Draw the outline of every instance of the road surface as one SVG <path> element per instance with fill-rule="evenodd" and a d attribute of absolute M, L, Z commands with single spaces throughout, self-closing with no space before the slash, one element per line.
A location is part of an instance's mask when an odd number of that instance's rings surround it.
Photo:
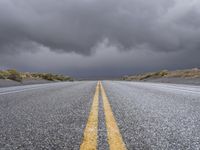
<path fill-rule="evenodd" d="M 21 86 L 17 87 L 0 88 L 0 150 L 21 149 L 33 149 L 37 150 L 44 149 L 64 149 L 69 150 L 76 149 L 74 150 L 97 149 L 104 150 L 108 149 L 119 150 L 127 149 L 131 150 L 136 149 L 175 149 L 192 149 L 196 150 L 200 149 L 200 86 L 170 84 L 152 83 L 111 81 L 104 81 L 100 82 L 94 81 L 83 81 L 79 82 L 68 82 Z"/>

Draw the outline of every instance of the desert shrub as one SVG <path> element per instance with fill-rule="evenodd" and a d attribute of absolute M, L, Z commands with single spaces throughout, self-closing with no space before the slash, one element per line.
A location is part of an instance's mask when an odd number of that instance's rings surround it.
<path fill-rule="evenodd" d="M 159 74 L 161 77 L 168 75 L 168 72 L 164 70 L 165 71 L 160 71 Z"/>
<path fill-rule="evenodd" d="M 124 80 L 127 80 L 128 78 L 127 74 L 126 76 L 124 76 L 120 79 Z"/>
<path fill-rule="evenodd" d="M 70 79 L 70 77 L 65 76 L 61 75 L 47 74 L 46 73 L 43 77 L 43 79 L 49 80 L 52 81 L 69 81 Z"/>
<path fill-rule="evenodd" d="M 0 79 L 8 79 L 20 82 L 24 79 L 42 79 L 52 81 L 73 81 L 73 79 L 71 77 L 67 76 L 54 74 L 48 73 L 33 73 L 27 72 L 25 73 L 21 72 L 21 73 L 17 71 L 14 69 L 10 69 L 8 70 L 0 70 Z"/>
<path fill-rule="evenodd" d="M 151 77 L 153 75 L 149 74 L 146 74 L 148 75 L 144 75 L 138 80 L 143 80 Z"/>
<path fill-rule="evenodd" d="M 51 81 L 54 81 L 53 75 L 49 73 L 47 74 L 43 74 L 42 77 L 43 79 Z"/>
<path fill-rule="evenodd" d="M 2 75 L 4 74 L 0 72 L 0 79 L 5 79 L 4 75 Z"/>
<path fill-rule="evenodd" d="M 8 71 L 4 70 L 2 71 L 0 71 L 0 78 L 3 79 L 7 79 L 10 74 Z"/>
<path fill-rule="evenodd" d="M 5 71 L 0 71 L 0 79 L 6 79 L 8 77 L 8 73 Z"/>
<path fill-rule="evenodd" d="M 69 76 L 58 75 L 56 78 L 57 80 L 62 81 L 72 81 L 72 78 L 68 77 Z"/>
<path fill-rule="evenodd" d="M 22 81 L 22 77 L 21 77 L 20 73 L 13 69 L 9 69 L 11 70 L 7 70 L 7 71 L 9 74 L 7 78 L 8 79 L 20 82 Z"/>
<path fill-rule="evenodd" d="M 73 79 L 72 78 L 67 76 L 54 74 L 48 73 L 33 73 L 31 74 L 33 78 L 37 78 L 51 81 L 73 81 Z"/>

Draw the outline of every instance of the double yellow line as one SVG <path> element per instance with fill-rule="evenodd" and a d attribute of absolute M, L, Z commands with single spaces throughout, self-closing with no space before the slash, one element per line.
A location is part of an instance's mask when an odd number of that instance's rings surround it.
<path fill-rule="evenodd" d="M 103 105 L 104 109 L 105 117 L 107 132 L 108 142 L 110 150 L 126 150 L 126 147 L 124 143 L 118 127 L 114 116 L 107 96 L 101 82 L 98 82 L 96 88 L 95 94 L 94 96 L 92 105 L 88 120 L 84 133 L 84 135 L 82 143 L 80 147 L 80 150 L 96 150 L 98 145 L 98 141 L 97 143 L 98 137 L 98 116 L 99 92 L 101 92 L 103 101 Z"/>

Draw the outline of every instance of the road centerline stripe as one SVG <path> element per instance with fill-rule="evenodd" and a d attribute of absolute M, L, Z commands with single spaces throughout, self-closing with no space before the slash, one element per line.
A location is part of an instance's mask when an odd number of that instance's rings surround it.
<path fill-rule="evenodd" d="M 110 106 L 108 98 L 103 87 L 101 81 L 100 84 L 100 89 L 102 96 L 104 109 L 105 115 L 106 126 L 107 130 L 107 134 L 109 146 L 110 150 L 126 150 L 126 147 L 124 141 L 123 143 L 123 139 L 120 133 L 120 131 L 117 125 L 117 123 L 113 114 L 111 106 Z"/>
<path fill-rule="evenodd" d="M 89 116 L 84 132 L 83 139 L 82 143 L 80 147 L 80 150 L 95 150 L 97 149 L 97 145 L 98 141 L 97 143 L 98 131 L 98 116 L 99 94 L 99 87 L 100 83 L 98 81 L 96 88 L 95 93 L 94 95 L 92 104 L 91 109 Z"/>

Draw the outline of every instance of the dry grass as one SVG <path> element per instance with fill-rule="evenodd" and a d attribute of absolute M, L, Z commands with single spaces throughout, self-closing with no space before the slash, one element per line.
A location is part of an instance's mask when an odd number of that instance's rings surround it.
<path fill-rule="evenodd" d="M 0 79 L 8 79 L 20 82 L 22 81 L 22 77 L 21 77 L 20 73 L 13 69 L 8 70 L 0 71 Z"/>
<path fill-rule="evenodd" d="M 71 77 L 67 76 L 54 74 L 48 73 L 37 73 L 23 72 L 19 72 L 14 69 L 9 69 L 11 70 L 0 70 L 0 79 L 8 79 L 20 82 L 24 80 L 25 79 L 36 79 L 34 80 L 42 79 L 52 81 L 73 81 L 73 79 Z"/>
<path fill-rule="evenodd" d="M 130 81 L 133 80 L 139 81 L 140 80 L 144 80 L 160 78 L 170 78 L 174 77 L 181 78 L 200 78 L 200 69 L 196 68 L 192 68 L 194 69 L 180 70 L 172 71 L 164 70 L 156 72 L 152 72 L 136 75 L 126 76 L 122 77 L 122 80 L 126 80 Z"/>

